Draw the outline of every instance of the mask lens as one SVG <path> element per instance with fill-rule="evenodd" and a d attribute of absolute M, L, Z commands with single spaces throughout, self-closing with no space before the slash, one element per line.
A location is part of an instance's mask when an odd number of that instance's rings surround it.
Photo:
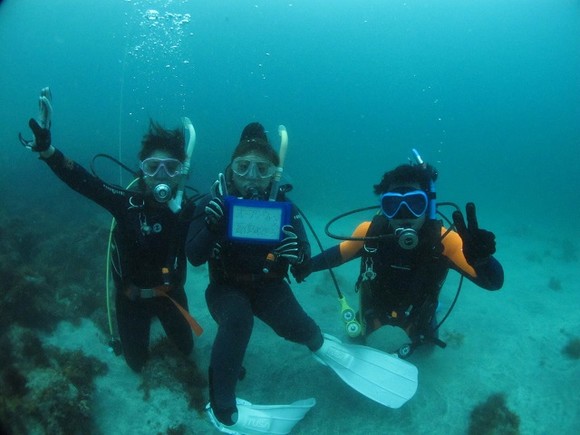
<path fill-rule="evenodd" d="M 179 160 L 173 159 L 166 159 L 163 163 L 164 166 L 166 171 L 169 176 L 174 177 L 182 172 L 182 164 Z"/>
<path fill-rule="evenodd" d="M 245 159 L 235 159 L 232 163 L 232 169 L 234 173 L 240 176 L 246 176 L 248 173 L 250 169 L 251 162 L 249 160 Z"/>
<path fill-rule="evenodd" d="M 257 172 L 258 170 L 258 175 L 262 178 L 267 178 L 273 175 L 275 170 L 275 167 L 269 162 L 256 162 Z"/>
<path fill-rule="evenodd" d="M 425 193 L 421 191 L 416 191 L 414 192 L 410 192 L 404 195 L 404 202 L 408 209 L 417 217 L 421 216 L 426 210 L 428 201 Z"/>
<path fill-rule="evenodd" d="M 403 196 L 401 194 L 388 192 L 383 195 L 381 199 L 381 207 L 383 212 L 387 218 L 391 218 L 395 216 L 399 209 L 402 201 Z"/>
<path fill-rule="evenodd" d="M 150 176 L 154 175 L 159 169 L 160 165 L 160 163 L 158 159 L 154 159 L 148 158 L 150 159 L 146 159 L 141 162 L 141 168 L 144 174 Z"/>

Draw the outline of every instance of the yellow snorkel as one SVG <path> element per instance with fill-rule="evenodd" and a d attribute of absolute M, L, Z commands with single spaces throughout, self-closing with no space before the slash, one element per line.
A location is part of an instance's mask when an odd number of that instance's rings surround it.
<path fill-rule="evenodd" d="M 288 146 L 288 136 L 287 131 L 284 125 L 280 125 L 278 128 L 278 132 L 281 139 L 279 155 L 279 164 L 273 177 L 271 189 L 269 199 L 269 201 L 275 201 L 278 193 L 280 181 L 282 176 L 284 164 Z"/>
<path fill-rule="evenodd" d="M 281 138 L 279 157 L 279 164 L 277 167 L 272 179 L 269 201 L 276 201 L 277 196 L 278 194 L 280 181 L 282 176 L 284 163 L 287 151 L 288 143 L 288 135 L 284 125 L 279 125 L 278 132 Z M 270 265 L 276 261 L 276 255 L 270 251 L 267 255 L 263 269 L 263 273 L 269 273 Z"/>
<path fill-rule="evenodd" d="M 188 132 L 189 136 L 186 149 L 186 157 L 183 163 L 183 170 L 180 182 L 179 182 L 175 196 L 170 200 L 168 205 L 172 212 L 178 213 L 181 209 L 186 180 L 190 170 L 192 154 L 195 146 L 196 137 L 196 133 L 192 123 L 189 118 L 183 116 L 182 121 L 184 128 Z"/>

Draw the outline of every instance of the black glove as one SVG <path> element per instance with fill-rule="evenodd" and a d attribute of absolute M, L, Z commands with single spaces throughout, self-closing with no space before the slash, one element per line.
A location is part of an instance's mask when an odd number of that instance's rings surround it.
<path fill-rule="evenodd" d="M 263 273 L 269 273 L 270 270 L 273 264 L 277 262 L 279 258 L 284 258 L 292 265 L 296 265 L 302 263 L 304 259 L 304 254 L 297 236 L 292 225 L 284 225 L 282 228 L 282 232 L 286 237 L 280 241 L 280 244 L 267 255 L 263 268 Z"/>
<path fill-rule="evenodd" d="M 300 248 L 298 238 L 293 227 L 290 225 L 286 225 L 282 227 L 282 233 L 286 236 L 273 251 L 276 258 L 285 258 L 293 265 L 301 263 L 303 260 L 303 254 Z"/>
<path fill-rule="evenodd" d="M 216 233 L 225 233 L 226 228 L 225 206 L 222 197 L 214 197 L 205 207 L 205 220 L 208 228 L 211 232 Z"/>
<path fill-rule="evenodd" d="M 463 215 L 460 211 L 455 211 L 452 216 L 455 227 L 463 242 L 463 253 L 468 263 L 472 266 L 476 266 L 485 262 L 494 254 L 496 250 L 495 237 L 494 233 L 485 230 L 479 229 L 476 215 L 476 211 L 474 203 L 467 203 L 466 207 L 467 223 L 466 227 Z"/>
<path fill-rule="evenodd" d="M 35 152 L 42 152 L 48 150 L 51 144 L 51 136 L 50 129 L 51 125 L 52 107 L 51 102 L 52 96 L 49 88 L 48 87 L 41 89 L 39 100 L 39 112 L 38 121 L 32 117 L 29 121 L 29 126 L 32 131 L 34 136 L 34 140 L 26 140 L 19 132 L 19 139 L 22 144 L 29 149 Z"/>
<path fill-rule="evenodd" d="M 312 272 L 312 263 L 310 259 L 306 259 L 302 262 L 291 266 L 290 270 L 295 279 L 297 283 L 303 282 Z"/>
<path fill-rule="evenodd" d="M 220 233 L 225 233 L 227 224 L 225 203 L 224 203 L 223 198 L 227 193 L 226 181 L 224 174 L 220 173 L 217 180 L 212 184 L 210 191 L 212 198 L 205 208 L 205 219 L 208 229 L 212 232 L 217 234 Z"/>

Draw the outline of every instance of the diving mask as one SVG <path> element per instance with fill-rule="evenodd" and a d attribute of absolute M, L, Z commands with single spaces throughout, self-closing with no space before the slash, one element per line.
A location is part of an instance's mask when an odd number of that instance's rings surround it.
<path fill-rule="evenodd" d="M 395 192 L 387 192 L 381 196 L 381 209 L 384 215 L 389 219 L 393 219 L 401 210 L 403 206 L 416 218 L 421 217 L 426 211 L 428 204 L 428 198 L 425 192 L 421 190 L 415 190 L 403 194 Z"/>
<path fill-rule="evenodd" d="M 177 159 L 169 158 L 159 158 L 152 157 L 145 159 L 141 162 L 140 166 L 144 174 L 144 175 L 152 177 L 159 175 L 161 175 L 160 172 L 162 168 L 166 175 L 172 178 L 182 174 L 183 172 L 183 163 Z"/>
<path fill-rule="evenodd" d="M 272 177 L 276 170 L 276 168 L 273 163 L 268 160 L 244 157 L 238 157 L 232 161 L 231 166 L 232 171 L 238 176 L 250 178 L 261 178 L 263 179 Z"/>

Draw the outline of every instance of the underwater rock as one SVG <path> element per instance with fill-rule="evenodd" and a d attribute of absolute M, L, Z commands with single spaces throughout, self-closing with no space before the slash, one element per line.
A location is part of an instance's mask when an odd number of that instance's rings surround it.
<path fill-rule="evenodd" d="M 197 410 L 199 413 L 203 413 L 204 407 L 208 400 L 205 395 L 208 383 L 203 371 L 198 367 L 196 362 L 185 356 L 166 338 L 163 338 L 152 346 L 150 358 L 142 371 L 142 382 L 139 388 L 144 391 L 144 399 L 148 400 L 150 396 L 150 390 L 157 388 L 165 388 L 179 393 L 184 392 L 187 397 L 189 408 Z"/>
<path fill-rule="evenodd" d="M 580 359 L 580 338 L 578 337 L 573 337 L 569 339 L 569 340 L 562 350 L 562 354 L 571 359 L 576 359 L 576 360 Z"/>
<path fill-rule="evenodd" d="M 47 433 L 61 435 L 92 433 L 95 426 L 90 411 L 95 377 L 107 373 L 107 366 L 95 358 L 86 356 L 81 351 L 67 352 L 54 347 L 44 347 L 36 334 L 32 330 L 13 325 L 0 341 L 0 349 L 4 352 L 0 370 L 0 428 L 3 433 L 25 434 L 36 433 Z"/>
<path fill-rule="evenodd" d="M 0 330 L 4 330 L 13 324 L 50 331 L 62 320 L 75 322 L 82 317 L 92 317 L 99 320 L 98 325 L 105 329 L 103 310 L 105 303 L 104 287 L 107 230 L 94 224 L 87 223 L 77 226 L 67 226 L 66 230 L 51 228 L 49 223 L 44 221 L 45 226 L 39 227 L 34 219 L 10 218 L 0 213 L 0 228 L 10 228 L 10 231 L 2 230 L 0 241 L 0 280 L 3 284 L 3 291 L 0 295 Z M 99 316 L 95 316 L 95 312 L 100 312 Z"/>
<path fill-rule="evenodd" d="M 505 395 L 502 393 L 496 393 L 489 396 L 487 400 L 476 406 L 472 411 L 470 417 L 470 423 L 468 433 L 470 435 L 519 435 L 520 418 L 507 407 Z"/>

